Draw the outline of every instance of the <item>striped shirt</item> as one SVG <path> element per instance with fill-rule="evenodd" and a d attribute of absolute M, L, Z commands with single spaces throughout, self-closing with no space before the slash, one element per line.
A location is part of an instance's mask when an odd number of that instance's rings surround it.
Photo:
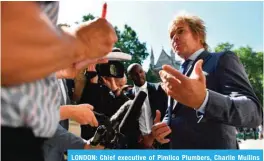
<path fill-rule="evenodd" d="M 61 98 L 61 92 L 59 88 L 58 80 L 56 79 L 55 74 L 51 74 L 51 75 L 43 79 L 32 82 L 6 88 L 7 87 L 2 87 L 1 94 L 1 104 L 2 108 L 1 113 L 1 126 L 18 127 L 31 127 L 36 137 L 51 137 L 55 132 L 60 118 L 59 113 L 59 109 Z M 58 15 L 59 2 L 53 1 L 55 2 L 37 2 L 42 10 L 50 19 L 55 26 Z"/>

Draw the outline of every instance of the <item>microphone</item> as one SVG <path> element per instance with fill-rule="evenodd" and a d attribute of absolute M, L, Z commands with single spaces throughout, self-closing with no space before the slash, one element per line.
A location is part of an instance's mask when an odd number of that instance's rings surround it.
<path fill-rule="evenodd" d="M 93 138 L 90 139 L 90 144 L 91 146 L 95 146 L 101 143 L 103 145 L 108 143 L 110 138 L 111 139 L 114 135 L 114 129 L 112 127 L 111 122 L 107 116 L 103 114 L 93 111 L 98 120 L 99 124 L 102 124 L 97 129 L 93 137 Z"/>
<path fill-rule="evenodd" d="M 129 131 L 129 127 L 130 129 L 132 125 L 133 127 L 133 123 L 138 120 L 138 117 L 140 114 L 142 106 L 147 96 L 146 92 L 140 91 L 133 101 L 130 107 L 126 113 L 124 117 L 119 126 L 119 132 L 125 135 L 127 131 L 128 133 Z M 136 117 L 136 121 L 135 119 Z"/>
<path fill-rule="evenodd" d="M 90 141 L 90 145 L 95 146 L 99 144 L 101 144 L 108 148 L 117 149 L 124 148 L 127 146 L 125 136 L 129 136 L 129 132 L 136 124 L 140 115 L 141 109 L 144 102 L 147 96 L 146 92 L 140 91 L 136 97 L 132 102 L 132 100 L 127 102 L 117 111 L 115 115 L 113 115 L 110 120 L 108 117 L 103 114 L 98 113 L 94 111 L 94 114 L 102 120 L 102 125 L 99 126 L 94 136 Z"/>

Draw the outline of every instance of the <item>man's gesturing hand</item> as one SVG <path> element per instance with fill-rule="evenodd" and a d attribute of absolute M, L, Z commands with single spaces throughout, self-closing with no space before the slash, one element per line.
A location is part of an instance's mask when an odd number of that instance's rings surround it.
<path fill-rule="evenodd" d="M 159 73 L 163 83 L 162 82 L 162 87 L 167 94 L 179 102 L 187 106 L 195 109 L 199 108 L 202 104 L 206 96 L 206 79 L 204 75 L 202 70 L 202 66 L 203 60 L 200 60 L 196 62 L 196 63 L 190 77 L 188 77 L 184 75 L 177 70 L 168 65 L 163 65 L 163 70 Z"/>

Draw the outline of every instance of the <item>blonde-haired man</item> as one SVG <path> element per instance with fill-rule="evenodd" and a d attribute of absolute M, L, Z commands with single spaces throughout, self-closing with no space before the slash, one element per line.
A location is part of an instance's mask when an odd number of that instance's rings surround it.
<path fill-rule="evenodd" d="M 166 143 L 170 142 L 171 148 L 180 149 L 234 149 L 238 148 L 236 138 L 235 127 L 257 127 L 262 121 L 262 108 L 250 84 L 242 64 L 237 56 L 233 52 L 229 51 L 218 53 L 210 53 L 207 51 L 206 36 L 206 28 L 202 19 L 196 16 L 184 14 L 185 15 L 178 15 L 172 22 L 169 29 L 172 47 L 175 52 L 185 60 L 181 67 L 180 72 L 168 65 L 164 65 L 160 75 L 163 82 L 162 87 L 171 98 L 170 104 L 165 117 L 161 123 L 158 110 L 156 116 L 152 130 L 152 136 L 161 143 Z M 170 138 L 164 138 L 171 133 Z"/>

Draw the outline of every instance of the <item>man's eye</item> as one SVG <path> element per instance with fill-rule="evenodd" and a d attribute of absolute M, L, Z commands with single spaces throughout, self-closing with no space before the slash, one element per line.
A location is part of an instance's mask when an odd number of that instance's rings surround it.
<path fill-rule="evenodd" d="M 175 34 L 171 34 L 170 37 L 170 39 L 173 39 L 174 35 Z"/>
<path fill-rule="evenodd" d="M 182 34 L 184 30 L 182 29 L 181 29 L 177 31 L 177 34 Z"/>
<path fill-rule="evenodd" d="M 173 38 L 177 33 L 175 30 L 171 32 L 170 35 L 170 39 L 174 39 Z"/>

